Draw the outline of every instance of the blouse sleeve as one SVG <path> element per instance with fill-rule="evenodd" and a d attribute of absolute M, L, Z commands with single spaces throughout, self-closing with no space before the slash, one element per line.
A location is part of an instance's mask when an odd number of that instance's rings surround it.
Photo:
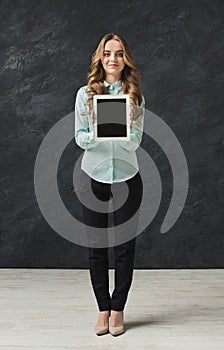
<path fill-rule="evenodd" d="M 78 91 L 76 96 L 75 107 L 75 140 L 77 144 L 77 145 L 83 149 L 89 149 L 96 146 L 98 142 L 94 140 L 93 134 L 93 130 L 90 131 L 88 117 L 88 115 L 84 115 L 80 114 L 87 111 L 87 101 L 84 90 L 84 87 L 81 87 Z"/>
<path fill-rule="evenodd" d="M 136 150 L 140 145 L 142 139 L 143 131 L 144 120 L 145 108 L 145 99 L 143 95 L 142 96 L 142 102 L 140 106 L 140 107 L 142 110 L 142 116 L 141 120 L 140 125 L 133 125 L 133 123 L 130 127 L 130 140 L 128 141 L 120 141 L 120 145 L 127 150 Z"/>

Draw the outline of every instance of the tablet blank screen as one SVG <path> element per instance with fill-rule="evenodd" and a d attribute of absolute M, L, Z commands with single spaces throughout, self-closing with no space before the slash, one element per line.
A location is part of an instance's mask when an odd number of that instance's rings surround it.
<path fill-rule="evenodd" d="M 118 98 L 120 99 L 97 99 L 97 133 L 98 137 L 127 137 L 126 114 L 126 99 Z"/>

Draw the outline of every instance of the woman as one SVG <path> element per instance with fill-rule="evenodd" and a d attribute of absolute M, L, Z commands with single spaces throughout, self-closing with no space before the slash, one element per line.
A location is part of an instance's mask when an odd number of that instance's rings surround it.
<path fill-rule="evenodd" d="M 81 165 L 80 194 L 88 203 L 88 181 L 90 181 L 95 198 L 105 204 L 105 212 L 98 212 L 83 204 L 83 215 L 87 230 L 91 239 L 91 245 L 89 249 L 89 261 L 91 281 L 98 305 L 99 311 L 98 318 L 95 328 L 95 334 L 100 335 L 110 332 L 114 336 L 124 333 L 124 308 L 132 281 L 138 212 L 142 196 L 142 183 L 135 151 L 139 146 L 142 138 L 145 100 L 139 85 L 140 77 L 136 69 L 135 62 L 127 43 L 122 37 L 113 33 L 109 33 L 103 37 L 92 57 L 91 72 L 87 74 L 88 84 L 79 89 L 76 96 L 75 111 L 75 139 L 77 144 L 85 150 Z M 94 141 L 93 134 L 94 113 L 93 108 L 93 98 L 94 94 L 129 94 L 131 108 L 130 115 L 130 141 Z M 108 260 L 108 246 L 105 247 L 106 228 L 108 227 L 108 202 L 113 197 L 114 203 L 123 189 L 124 182 L 128 187 L 128 197 L 125 203 L 113 213 L 115 227 L 126 222 L 131 222 L 128 228 L 118 234 L 118 241 L 123 243 L 114 246 L 115 262 L 115 287 L 111 297 L 109 293 Z M 104 242 L 103 247 L 99 247 L 99 242 Z"/>

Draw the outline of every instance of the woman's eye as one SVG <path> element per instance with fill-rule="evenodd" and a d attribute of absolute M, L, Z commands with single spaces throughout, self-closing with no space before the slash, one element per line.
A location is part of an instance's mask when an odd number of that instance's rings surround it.
<path fill-rule="evenodd" d="M 109 55 L 110 57 L 110 53 L 104 53 L 104 56 L 108 57 Z M 122 57 L 123 57 L 123 53 L 118 53 L 117 56 Z"/>

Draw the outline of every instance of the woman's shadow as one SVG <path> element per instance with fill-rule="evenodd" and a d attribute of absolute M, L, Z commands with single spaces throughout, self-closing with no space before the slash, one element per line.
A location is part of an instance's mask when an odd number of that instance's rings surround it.
<path fill-rule="evenodd" d="M 157 325 L 164 325 L 168 324 L 170 325 L 180 323 L 182 324 L 191 323 L 191 321 L 195 321 L 195 316 L 205 316 L 205 318 L 209 317 L 214 316 L 220 317 L 220 312 L 221 312 L 219 308 L 211 307 L 205 303 L 205 306 L 196 304 L 193 304 L 186 307 L 182 307 L 174 308 L 170 310 L 169 314 L 165 313 L 156 315 L 152 313 L 148 314 L 144 313 L 145 314 L 141 316 L 137 316 L 136 320 L 128 321 L 130 320 L 125 321 L 125 326 L 126 330 L 132 329 L 144 326 Z"/>

